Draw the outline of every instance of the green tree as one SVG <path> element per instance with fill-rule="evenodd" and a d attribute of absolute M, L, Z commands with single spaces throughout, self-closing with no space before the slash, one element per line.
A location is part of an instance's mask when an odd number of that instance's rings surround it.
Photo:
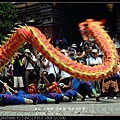
<path fill-rule="evenodd" d="M 17 11 L 14 7 L 13 3 L 11 2 L 12 3 L 8 2 L 10 3 L 0 2 L 0 45 L 1 43 L 1 42 L 5 40 L 6 39 L 4 39 L 7 34 L 10 33 L 11 30 L 13 29 L 14 25 L 17 21 Z"/>

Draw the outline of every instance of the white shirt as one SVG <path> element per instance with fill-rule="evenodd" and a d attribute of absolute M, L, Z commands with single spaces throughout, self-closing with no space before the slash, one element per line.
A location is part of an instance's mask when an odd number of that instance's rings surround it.
<path fill-rule="evenodd" d="M 59 68 L 57 66 L 54 65 L 54 68 L 53 68 L 53 63 L 49 62 L 48 74 L 53 73 L 56 76 L 56 73 L 58 73 L 59 72 Z M 54 70 L 54 68 L 56 69 Z M 55 73 L 55 72 L 57 72 Z"/>
<path fill-rule="evenodd" d="M 25 67 L 27 70 L 33 70 L 34 68 L 30 62 L 28 64 L 28 60 L 26 58 Z M 32 57 L 33 61 L 37 61 L 37 60 L 33 54 Z M 23 62 L 24 57 L 22 60 Z"/>
<path fill-rule="evenodd" d="M 101 57 L 97 57 L 96 59 L 92 57 L 86 59 L 87 65 L 96 64 L 102 64 L 102 60 Z"/>
<path fill-rule="evenodd" d="M 70 77 L 70 74 L 62 70 L 61 71 L 61 76 L 66 77 L 64 78 Z"/>

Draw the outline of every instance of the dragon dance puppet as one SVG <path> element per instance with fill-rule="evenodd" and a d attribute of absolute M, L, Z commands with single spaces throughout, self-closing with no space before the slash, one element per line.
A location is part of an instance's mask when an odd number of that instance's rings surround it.
<path fill-rule="evenodd" d="M 103 28 L 102 23 L 103 25 L 103 21 L 95 21 L 92 19 L 88 19 L 84 22 L 81 22 L 79 25 L 81 35 L 85 37 L 83 37 L 86 41 L 88 36 L 92 36 L 95 40 L 98 45 L 103 52 L 105 56 L 105 61 L 100 65 L 93 66 L 93 67 L 81 64 L 76 61 L 74 61 L 62 54 L 61 52 L 54 48 L 55 47 L 51 44 L 49 42 L 46 38 L 46 36 L 38 29 L 32 26 L 20 26 L 19 28 L 15 28 L 15 31 L 11 34 L 9 38 L 6 38 L 7 41 L 6 41 L 4 45 L 0 46 L 0 70 L 2 70 L 14 54 L 21 46 L 24 42 L 28 42 L 32 44 L 37 50 L 38 51 L 42 53 L 47 59 L 59 68 L 64 71 L 67 72 L 73 76 L 77 78 L 83 79 L 87 81 L 88 80 L 93 80 L 104 79 L 112 75 L 117 72 L 118 68 L 118 54 L 114 44 L 110 37 L 107 33 Z"/>

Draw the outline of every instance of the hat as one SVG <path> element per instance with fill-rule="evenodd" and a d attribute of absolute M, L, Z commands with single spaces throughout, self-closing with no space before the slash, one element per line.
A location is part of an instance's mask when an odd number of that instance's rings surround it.
<path fill-rule="evenodd" d="M 62 49 L 61 52 L 66 52 L 66 50 L 64 49 Z"/>
<path fill-rule="evenodd" d="M 74 42 L 71 47 L 72 47 L 76 48 L 77 46 Z"/>
<path fill-rule="evenodd" d="M 92 52 L 93 53 L 97 53 L 99 51 L 97 49 L 93 49 Z"/>
<path fill-rule="evenodd" d="M 17 54 L 22 56 L 22 53 L 18 52 Z"/>
<path fill-rule="evenodd" d="M 18 52 L 16 52 L 15 55 L 21 55 L 22 57 L 22 53 Z"/>
<path fill-rule="evenodd" d="M 74 48 L 70 47 L 69 50 L 70 51 L 74 51 Z"/>
<path fill-rule="evenodd" d="M 25 49 L 25 53 L 31 53 L 29 49 Z"/>

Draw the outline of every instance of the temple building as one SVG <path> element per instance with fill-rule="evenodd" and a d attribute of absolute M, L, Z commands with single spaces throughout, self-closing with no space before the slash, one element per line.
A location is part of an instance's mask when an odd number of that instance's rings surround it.
<path fill-rule="evenodd" d="M 117 4 L 112 4 L 108 5 L 107 3 L 73 3 L 47 2 L 14 2 L 14 5 L 15 7 L 18 11 L 18 20 L 16 24 L 23 24 L 31 25 L 36 27 L 47 36 L 51 36 L 54 42 L 58 37 L 60 35 L 61 35 L 66 38 L 69 42 L 71 45 L 73 42 L 79 45 L 81 40 L 82 42 L 82 37 L 80 34 L 79 28 L 78 25 L 79 23 L 88 19 L 100 20 L 105 19 L 106 21 L 105 25 L 104 25 L 109 32 L 107 33 L 110 35 L 117 33 L 120 33 L 120 12 L 119 5 Z"/>

